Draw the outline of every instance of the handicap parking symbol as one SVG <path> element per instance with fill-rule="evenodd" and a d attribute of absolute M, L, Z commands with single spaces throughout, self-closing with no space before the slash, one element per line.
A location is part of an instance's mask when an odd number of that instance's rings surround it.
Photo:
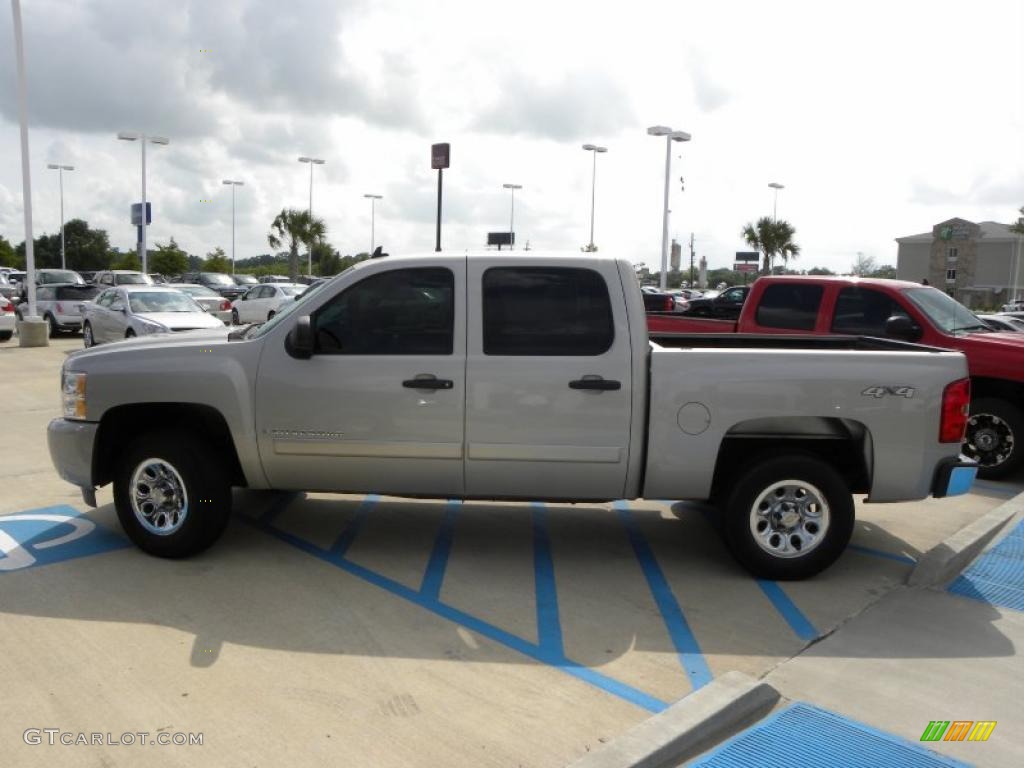
<path fill-rule="evenodd" d="M 126 538 L 95 523 L 70 506 L 64 505 L 0 516 L 0 572 L 14 571 L 102 553 L 131 546 Z"/>

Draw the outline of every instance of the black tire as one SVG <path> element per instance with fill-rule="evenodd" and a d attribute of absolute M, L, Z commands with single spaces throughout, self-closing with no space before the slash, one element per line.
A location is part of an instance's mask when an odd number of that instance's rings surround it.
<path fill-rule="evenodd" d="M 0 342 L 5 342 L 10 340 L 13 336 L 13 331 L 5 331 L 0 333 Z"/>
<path fill-rule="evenodd" d="M 126 330 L 125 338 L 127 339 L 136 337 L 136 333 L 131 329 Z"/>
<path fill-rule="evenodd" d="M 267 319 L 267 321 L 271 320 L 275 315 L 275 311 L 271 310 L 268 314 Z"/>
<path fill-rule="evenodd" d="M 843 479 L 830 465 L 810 456 L 793 454 L 761 460 L 738 476 L 726 502 L 723 525 L 726 541 L 732 554 L 743 567 L 759 578 L 779 580 L 803 579 L 819 573 L 836 561 L 846 547 L 852 535 L 854 522 L 853 498 Z M 771 527 L 772 514 L 785 515 L 788 511 L 800 515 L 800 523 L 785 532 Z M 810 537 L 817 542 L 802 554 L 798 532 Z M 753 529 L 764 523 L 764 547 Z M 760 521 L 756 516 L 755 505 L 768 511 Z M 772 486 L 785 481 L 793 482 L 773 492 Z M 787 498 L 776 494 L 794 489 L 795 494 Z M 816 506 L 819 514 L 805 517 L 801 511 L 813 512 Z M 778 518 L 780 528 L 787 521 Z M 826 510 L 828 518 L 822 530 Z"/>
<path fill-rule="evenodd" d="M 1019 469 L 1024 459 L 1024 412 L 1014 404 L 998 398 L 979 397 L 972 401 L 962 453 L 979 462 L 979 477 L 986 479 L 997 479 L 1005 477 Z"/>
<path fill-rule="evenodd" d="M 52 314 L 47 313 L 44 318 L 48 324 L 49 328 L 49 338 L 55 338 L 60 334 L 60 330 L 55 318 Z"/>
<path fill-rule="evenodd" d="M 236 326 L 241 324 L 239 316 L 237 309 L 232 309 L 231 316 L 231 324 Z"/>
<path fill-rule="evenodd" d="M 114 500 L 119 520 L 129 538 L 142 550 L 153 555 L 170 558 L 188 557 L 207 549 L 222 535 L 230 517 L 232 498 L 227 472 L 218 456 L 192 433 L 176 430 L 161 430 L 144 434 L 133 441 L 117 458 L 114 480 Z M 175 469 L 183 484 L 186 503 L 182 522 L 171 533 L 159 534 L 148 530 L 135 512 L 132 502 L 132 477 L 141 464 L 150 459 L 155 459 Z"/>
<path fill-rule="evenodd" d="M 90 323 L 87 321 L 83 323 L 83 344 L 85 348 L 89 348 L 95 345 L 95 341 L 92 328 Z"/>

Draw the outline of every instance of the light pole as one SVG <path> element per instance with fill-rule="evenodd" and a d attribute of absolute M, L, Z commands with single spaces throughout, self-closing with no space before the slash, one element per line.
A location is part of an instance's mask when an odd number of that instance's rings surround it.
<path fill-rule="evenodd" d="M 363 194 L 363 197 L 371 200 L 371 243 L 369 252 L 372 256 L 375 246 L 375 205 L 376 201 L 382 199 L 383 196 L 378 194 L 368 194 Z"/>
<path fill-rule="evenodd" d="M 12 0 L 13 24 L 17 73 L 17 90 L 22 168 L 24 227 L 25 241 L 27 295 L 29 317 L 36 319 L 35 271 L 31 203 L 31 188 L 28 123 L 27 91 L 20 0 Z M 19 331 L 19 344 L 26 347 L 26 336 Z"/>
<path fill-rule="evenodd" d="M 121 132 L 116 135 L 118 139 L 128 141 L 139 141 L 141 148 L 141 193 L 142 197 L 140 218 L 141 226 L 140 232 L 141 236 L 139 245 L 141 268 L 143 273 L 148 273 L 147 252 L 147 240 L 146 229 L 148 225 L 146 193 L 146 146 L 147 142 L 158 145 L 169 145 L 169 139 L 162 137 L 149 136 L 145 134 L 133 132 Z"/>
<path fill-rule="evenodd" d="M 522 189 L 522 185 L 507 183 L 503 184 L 503 188 L 510 190 L 511 194 L 510 230 L 510 250 L 514 250 L 514 194 L 516 189 Z"/>
<path fill-rule="evenodd" d="M 325 160 L 317 158 L 303 156 L 298 158 L 298 161 L 302 163 L 308 163 L 310 168 L 310 181 L 309 204 L 309 217 L 312 224 L 313 209 L 312 207 L 313 195 L 313 166 L 319 164 L 324 164 Z M 312 275 L 311 257 L 312 253 L 312 241 L 310 241 L 308 257 L 308 275 Z"/>
<path fill-rule="evenodd" d="M 607 148 L 590 144 L 584 144 L 582 148 L 593 153 L 592 174 L 592 197 L 591 212 L 590 231 L 589 252 L 595 251 L 594 242 L 594 222 L 595 200 L 596 178 L 596 158 L 597 154 L 607 152 Z"/>
<path fill-rule="evenodd" d="M 773 188 L 774 192 L 773 211 L 773 222 L 777 221 L 777 205 L 778 191 L 785 188 L 784 185 L 774 182 L 768 183 L 768 187 Z"/>
<path fill-rule="evenodd" d="M 52 164 L 48 164 L 46 168 L 59 171 L 60 187 L 60 208 L 61 230 L 61 268 L 66 270 L 65 242 L 64 227 L 63 194 L 63 171 L 74 171 L 75 169 L 73 165 Z"/>
<path fill-rule="evenodd" d="M 667 286 L 668 254 L 668 226 L 669 204 L 669 183 L 671 159 L 671 145 L 673 141 L 683 142 L 691 140 L 691 135 L 683 131 L 676 131 L 666 126 L 651 126 L 647 130 L 648 135 L 666 137 L 666 155 L 662 239 L 660 283 L 661 290 L 666 290 Z"/>
<path fill-rule="evenodd" d="M 232 180 L 222 180 L 223 185 L 227 185 L 231 186 L 232 196 L 232 277 L 235 273 L 235 188 L 239 186 L 244 186 L 244 182 Z"/>

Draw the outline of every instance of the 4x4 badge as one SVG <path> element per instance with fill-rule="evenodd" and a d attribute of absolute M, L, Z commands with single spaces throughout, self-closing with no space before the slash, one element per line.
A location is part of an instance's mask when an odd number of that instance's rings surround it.
<path fill-rule="evenodd" d="M 881 398 L 887 395 L 899 397 L 912 398 L 915 393 L 914 387 L 900 386 L 873 386 L 867 388 L 861 392 L 861 396 L 868 396 L 876 398 Z"/>

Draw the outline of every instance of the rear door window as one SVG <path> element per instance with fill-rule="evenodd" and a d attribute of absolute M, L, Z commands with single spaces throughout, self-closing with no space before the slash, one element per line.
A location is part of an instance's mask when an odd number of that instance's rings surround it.
<path fill-rule="evenodd" d="M 84 301 L 93 299 L 101 290 L 98 286 L 64 286 L 56 289 L 56 300 L 73 300 Z"/>
<path fill-rule="evenodd" d="M 605 281 L 599 273 L 589 269 L 542 267 L 497 267 L 486 270 L 483 277 L 483 350 L 485 355 L 528 356 L 597 356 L 609 350 L 614 340 L 614 327 L 611 303 Z"/>
<path fill-rule="evenodd" d="M 758 326 L 785 329 L 810 331 L 814 329 L 823 293 L 823 287 L 819 285 L 791 283 L 779 283 L 768 286 L 762 294 L 756 313 L 755 321 Z"/>

